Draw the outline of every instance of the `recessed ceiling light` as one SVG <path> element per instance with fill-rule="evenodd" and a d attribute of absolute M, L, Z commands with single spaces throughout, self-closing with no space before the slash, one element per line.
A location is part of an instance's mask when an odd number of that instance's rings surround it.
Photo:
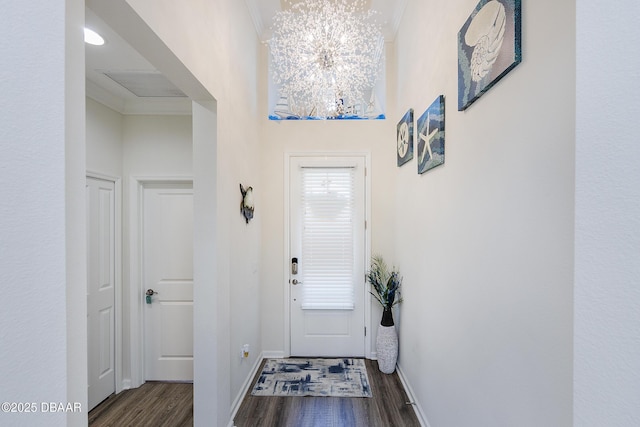
<path fill-rule="evenodd" d="M 104 38 L 94 31 L 90 29 L 86 28 L 84 28 L 84 41 L 89 44 L 99 46 L 104 45 L 105 41 Z"/>

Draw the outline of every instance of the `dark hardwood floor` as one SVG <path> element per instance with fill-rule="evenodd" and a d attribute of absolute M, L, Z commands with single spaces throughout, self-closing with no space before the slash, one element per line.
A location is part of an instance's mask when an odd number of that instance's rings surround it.
<path fill-rule="evenodd" d="M 365 360 L 373 397 L 369 398 L 298 397 L 275 397 L 251 396 L 251 389 L 261 371 L 261 368 L 253 381 L 250 389 L 245 396 L 234 420 L 235 427 L 340 427 L 419 427 L 420 425 L 411 404 L 407 402 L 407 397 L 397 373 L 389 375 L 380 372 L 376 361 Z"/>
<path fill-rule="evenodd" d="M 146 426 L 161 427 L 184 427 L 193 425 L 193 385 L 184 383 L 148 382 L 136 389 L 126 390 L 116 395 L 112 395 L 89 412 L 89 427 L 105 427 L 109 426 L 118 427 L 124 426 L 131 427 Z"/>
<path fill-rule="evenodd" d="M 234 419 L 234 426 L 240 427 L 419 427 L 420 425 L 413 409 L 405 393 L 397 373 L 389 375 L 380 372 L 376 361 L 365 360 L 373 397 L 369 398 L 297 397 L 275 397 L 251 396 L 251 390 L 262 369 L 262 364 Z M 121 426 L 134 427 L 142 426 L 165 427 L 193 426 L 193 384 L 148 382 L 137 389 L 127 390 L 111 396 L 89 412 L 89 423 L 91 427 Z"/>

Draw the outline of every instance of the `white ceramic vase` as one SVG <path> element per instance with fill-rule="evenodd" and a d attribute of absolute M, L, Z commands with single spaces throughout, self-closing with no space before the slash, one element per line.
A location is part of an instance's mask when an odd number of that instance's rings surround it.
<path fill-rule="evenodd" d="M 394 325 L 388 326 L 379 325 L 376 342 L 377 360 L 380 371 L 386 374 L 392 374 L 395 370 L 398 353 L 398 339 L 397 332 Z"/>

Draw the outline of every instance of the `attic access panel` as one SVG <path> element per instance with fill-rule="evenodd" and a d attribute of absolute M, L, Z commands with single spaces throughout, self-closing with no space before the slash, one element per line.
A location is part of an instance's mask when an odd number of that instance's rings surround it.
<path fill-rule="evenodd" d="M 187 96 L 183 92 L 167 79 L 164 75 L 159 72 L 147 71 L 103 71 L 103 74 L 134 94 L 139 97 L 163 97 L 186 98 Z"/>

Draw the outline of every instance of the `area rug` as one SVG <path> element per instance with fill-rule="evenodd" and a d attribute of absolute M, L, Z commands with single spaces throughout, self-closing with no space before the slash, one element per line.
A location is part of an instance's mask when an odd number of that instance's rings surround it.
<path fill-rule="evenodd" d="M 255 396 L 316 396 L 339 397 L 372 397 L 364 359 L 358 359 L 344 358 L 342 359 L 267 359 L 262 372 L 255 385 L 251 394 Z"/>

